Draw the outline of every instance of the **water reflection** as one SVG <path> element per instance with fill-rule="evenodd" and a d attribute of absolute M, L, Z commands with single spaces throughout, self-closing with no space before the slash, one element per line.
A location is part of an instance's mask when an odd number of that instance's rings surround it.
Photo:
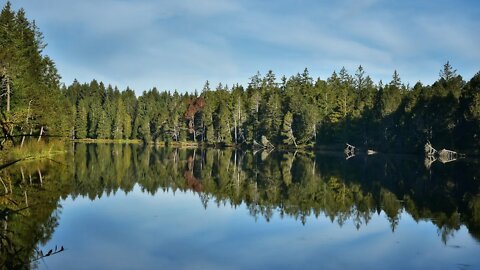
<path fill-rule="evenodd" d="M 359 157 L 345 160 L 343 153 L 273 152 L 254 152 L 228 149 L 184 149 L 144 147 L 133 145 L 110 145 L 76 144 L 71 154 L 40 162 L 18 164 L 2 171 L 1 175 L 7 195 L 1 196 L 2 209 L 21 210 L 15 213 L 1 216 L 2 239 L 0 263 L 7 268 L 17 268 L 31 263 L 40 253 L 39 247 L 48 242 L 58 224 L 62 208 L 60 202 L 68 197 L 72 199 L 87 197 L 91 200 L 100 200 L 119 192 L 130 193 L 137 186 L 145 193 L 154 195 L 160 191 L 193 191 L 199 198 L 204 208 L 230 205 L 236 208 L 244 205 L 253 219 L 268 222 L 276 218 L 291 217 L 304 224 L 310 221 L 309 217 L 326 218 L 341 227 L 353 225 L 356 230 L 367 226 L 374 216 L 384 212 L 392 232 L 398 229 L 402 217 L 408 216 L 416 222 L 425 220 L 435 225 L 438 230 L 439 240 L 446 244 L 464 224 L 476 241 L 480 240 L 480 188 L 478 162 L 464 159 L 450 164 L 433 163 L 427 170 L 422 159 L 409 156 L 385 156 L 379 155 Z"/>

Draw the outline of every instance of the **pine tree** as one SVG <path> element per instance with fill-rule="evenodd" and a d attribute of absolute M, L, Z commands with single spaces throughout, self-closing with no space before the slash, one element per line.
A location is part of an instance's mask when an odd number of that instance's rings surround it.
<path fill-rule="evenodd" d="M 224 105 L 220 104 L 219 107 L 218 117 L 217 124 L 217 136 L 219 139 L 219 141 L 227 144 L 231 144 L 232 142 L 231 129 L 231 113 L 229 109 Z"/>
<path fill-rule="evenodd" d="M 102 139 L 109 139 L 111 134 L 111 127 L 110 120 L 107 114 L 103 109 L 100 113 L 100 117 L 97 125 L 96 132 L 96 137 Z"/>
<path fill-rule="evenodd" d="M 456 77 L 457 76 L 456 72 L 457 71 L 453 69 L 449 62 L 448 60 L 446 64 L 444 64 L 443 68 L 440 72 L 439 74 L 440 78 L 446 81 L 447 82 Z"/>
<path fill-rule="evenodd" d="M 78 138 L 87 138 L 87 115 L 88 115 L 87 111 L 87 107 L 84 100 L 80 100 L 77 106 L 77 110 L 75 124 L 75 137 Z"/>
<path fill-rule="evenodd" d="M 125 106 L 121 98 L 119 97 L 118 97 L 115 102 L 115 115 L 113 119 L 112 128 L 111 134 L 114 139 L 121 139 L 125 138 L 124 134 L 125 132 L 124 130 L 125 122 L 127 119 L 127 114 Z"/>

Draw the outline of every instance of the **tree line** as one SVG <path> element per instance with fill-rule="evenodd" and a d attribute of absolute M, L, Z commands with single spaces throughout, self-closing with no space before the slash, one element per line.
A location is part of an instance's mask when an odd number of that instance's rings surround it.
<path fill-rule="evenodd" d="M 47 134 L 81 139 L 140 139 L 147 143 L 154 142 L 189 142 L 220 146 L 231 145 L 256 145 L 284 147 L 312 147 L 349 143 L 382 151 L 394 151 L 413 152 L 421 150 L 426 141 L 439 146 L 476 152 L 480 145 L 480 72 L 466 82 L 448 62 L 441 69 L 438 80 L 430 86 L 417 82 L 413 87 L 402 82 L 398 72 L 394 71 L 391 81 L 375 83 L 361 65 L 352 75 L 344 68 L 325 79 L 311 77 L 308 69 L 289 78 L 282 76 L 279 80 L 272 70 L 263 75 L 256 73 L 246 86 L 237 84 L 230 86 L 221 83 L 212 87 L 207 80 L 200 93 L 180 93 L 176 91 L 160 91 L 154 87 L 137 97 L 133 89 L 120 90 L 116 87 L 93 80 L 89 83 L 80 83 L 76 80 L 69 86 L 61 85 L 59 75 L 52 60 L 42 53 L 44 46 L 41 33 L 33 22 L 28 21 L 23 10 L 13 11 L 7 2 L 0 15 L 1 118 L 3 137 L 15 142 L 15 135 L 37 134 L 44 130 Z"/>

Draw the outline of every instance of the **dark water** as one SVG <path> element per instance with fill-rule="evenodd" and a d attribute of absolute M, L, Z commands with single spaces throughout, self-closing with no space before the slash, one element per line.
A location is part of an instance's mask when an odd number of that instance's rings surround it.
<path fill-rule="evenodd" d="M 249 151 L 152 148 L 130 145 L 112 145 L 76 144 L 73 153 L 40 162 L 21 163 L 1 171 L 2 179 L 13 194 L 0 197 L 2 209 L 24 209 L 1 220 L 3 231 L 0 262 L 10 268 L 27 265 L 41 269 L 480 269 L 480 170 L 477 161 L 461 160 L 445 164 L 436 162 L 427 170 L 422 159 L 410 156 L 357 156 L 345 161 L 343 154 L 323 153 L 254 152 Z M 58 251 L 62 245 L 66 251 L 36 260 L 40 251 L 45 254 L 56 246 Z"/>

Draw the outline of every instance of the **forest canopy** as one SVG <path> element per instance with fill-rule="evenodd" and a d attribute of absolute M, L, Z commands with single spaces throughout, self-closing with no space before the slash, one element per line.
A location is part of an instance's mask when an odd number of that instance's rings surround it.
<path fill-rule="evenodd" d="M 344 68 L 334 72 L 326 79 L 312 78 L 308 69 L 289 77 L 278 77 L 272 70 L 263 75 L 258 72 L 250 78 L 248 85 L 229 85 L 220 84 L 212 87 L 207 80 L 200 93 L 180 93 L 176 91 L 160 91 L 155 88 L 145 91 L 137 98 L 133 89 L 120 90 L 116 87 L 93 80 L 89 83 L 81 83 L 75 80 L 70 86 L 61 85 L 60 77 L 53 60 L 43 53 L 45 46 L 42 35 L 34 21 L 29 21 L 23 8 L 15 12 L 8 1 L 0 13 L 0 83 L 1 129 L 3 142 L 10 141 L 17 144 L 23 135 L 36 135 L 43 131 L 48 135 L 81 139 L 140 139 L 147 143 L 154 142 L 187 141 L 212 145 L 251 145 L 258 143 L 286 147 L 318 147 L 326 145 L 350 143 L 382 151 L 416 152 L 421 150 L 427 140 L 436 145 L 473 152 L 468 149 L 480 149 L 480 72 L 466 82 L 448 62 L 440 70 L 438 80 L 429 86 L 418 82 L 413 86 L 403 83 L 397 71 L 393 72 L 391 81 L 375 83 L 361 65 L 352 74 Z"/>

